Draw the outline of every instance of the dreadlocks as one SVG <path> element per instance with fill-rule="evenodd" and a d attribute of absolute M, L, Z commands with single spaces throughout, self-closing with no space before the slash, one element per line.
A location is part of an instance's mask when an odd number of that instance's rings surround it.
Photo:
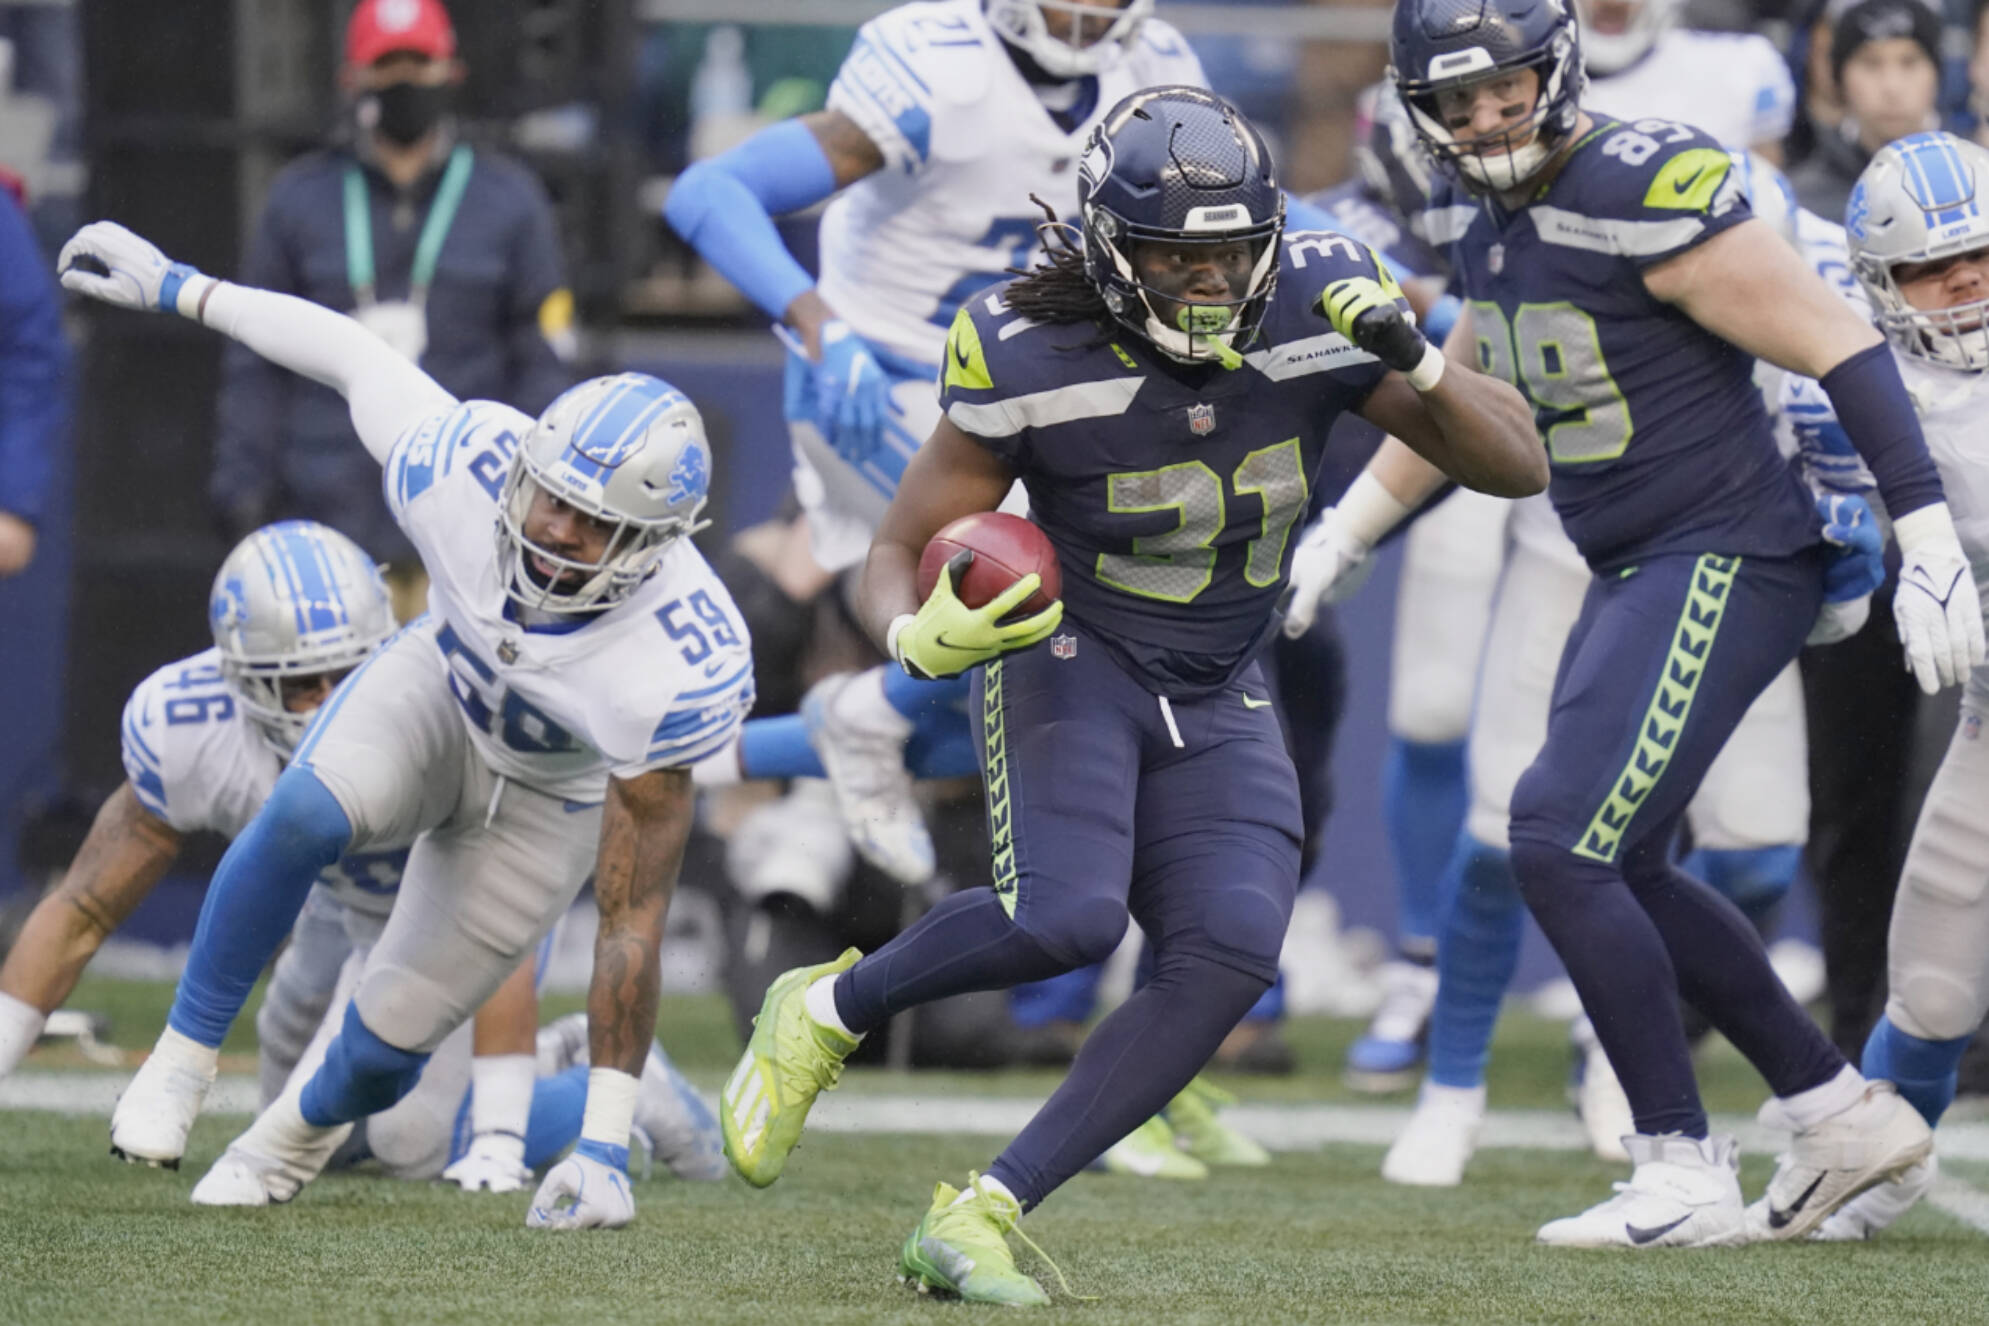
<path fill-rule="evenodd" d="M 1007 287 L 1003 297 L 1008 307 L 1036 322 L 1057 325 L 1091 322 L 1097 325 L 1100 336 L 1090 344 L 1099 344 L 1109 337 L 1114 321 L 1099 292 L 1086 275 L 1084 256 L 1075 226 L 1061 220 L 1051 206 L 1032 193 L 1031 198 L 1043 211 L 1047 219 L 1035 228 L 1043 249 L 1044 261 L 1030 270 L 1008 269 L 1019 278 Z"/>

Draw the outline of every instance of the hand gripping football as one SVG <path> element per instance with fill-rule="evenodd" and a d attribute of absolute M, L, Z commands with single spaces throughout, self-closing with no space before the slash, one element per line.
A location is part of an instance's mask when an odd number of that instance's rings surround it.
<path fill-rule="evenodd" d="M 1055 550 L 1042 530 L 1028 519 L 998 512 L 980 512 L 955 520 L 939 530 L 927 544 L 918 563 L 917 586 L 921 600 L 929 597 L 938 580 L 940 568 L 964 551 L 973 556 L 963 576 L 957 576 L 953 591 L 967 607 L 981 608 L 1022 577 L 1033 572 L 1040 577 L 1040 588 L 1017 608 L 1015 615 L 1026 616 L 1045 610 L 1061 596 L 1060 572 Z"/>

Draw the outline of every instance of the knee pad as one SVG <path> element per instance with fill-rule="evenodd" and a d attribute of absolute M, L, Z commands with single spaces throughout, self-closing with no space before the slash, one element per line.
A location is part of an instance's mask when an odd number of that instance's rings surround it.
<path fill-rule="evenodd" d="M 1980 988 L 1980 978 L 1909 960 L 1895 961 L 1892 987 L 1885 1014 L 1904 1033 L 1923 1040 L 1940 1041 L 1971 1037 L 1981 1025 L 1986 1007 Z"/>
<path fill-rule="evenodd" d="M 429 1055 L 389 1045 L 366 1026 L 355 1003 L 348 1006 L 340 1032 L 332 1041 L 323 1064 L 305 1088 L 302 1109 L 307 1120 L 319 1126 L 354 1120 L 383 1111 L 411 1091 Z"/>
<path fill-rule="evenodd" d="M 1801 847 L 1795 843 L 1749 849 L 1721 850 L 1704 849 L 1694 852 L 1685 864 L 1686 869 L 1751 916 L 1755 916 L 1781 900 L 1792 886 L 1801 858 Z"/>

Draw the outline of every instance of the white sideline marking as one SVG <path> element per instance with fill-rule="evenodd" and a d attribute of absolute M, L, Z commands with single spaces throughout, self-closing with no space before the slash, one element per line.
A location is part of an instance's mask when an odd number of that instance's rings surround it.
<path fill-rule="evenodd" d="M 1945 1213 L 1985 1234 L 1989 1234 L 1989 1196 L 1966 1182 L 1944 1175 L 1939 1177 L 1927 1196 L 1928 1202 Z M 1948 1154 L 1944 1144 L 1940 1150 L 1943 1155 Z"/>

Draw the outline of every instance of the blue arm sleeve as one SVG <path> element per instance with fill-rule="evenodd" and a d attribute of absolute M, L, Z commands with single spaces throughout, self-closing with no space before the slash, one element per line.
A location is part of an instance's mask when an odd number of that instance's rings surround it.
<path fill-rule="evenodd" d="M 0 196 L 0 508 L 32 523 L 40 521 L 54 475 L 56 448 L 61 445 L 67 414 L 65 383 L 69 359 L 61 328 L 55 286 L 25 218 L 10 196 Z"/>
<path fill-rule="evenodd" d="M 701 256 L 773 318 L 780 319 L 792 301 L 814 283 L 783 245 L 771 218 L 817 203 L 837 191 L 834 169 L 811 131 L 798 120 L 788 120 L 762 131 L 733 150 L 689 167 L 675 182 L 664 205 L 664 218 Z"/>
<path fill-rule="evenodd" d="M 1462 302 L 1456 295 L 1446 293 L 1432 306 L 1423 324 L 1423 330 L 1430 341 L 1440 347 L 1444 344 L 1455 325 L 1462 308 Z"/>
<path fill-rule="evenodd" d="M 1917 509 L 1945 500 L 1937 469 L 1927 450 L 1920 424 L 1888 346 L 1881 343 L 1844 360 L 1819 380 L 1843 428 L 1873 474 L 1889 515 L 1896 519 Z"/>

